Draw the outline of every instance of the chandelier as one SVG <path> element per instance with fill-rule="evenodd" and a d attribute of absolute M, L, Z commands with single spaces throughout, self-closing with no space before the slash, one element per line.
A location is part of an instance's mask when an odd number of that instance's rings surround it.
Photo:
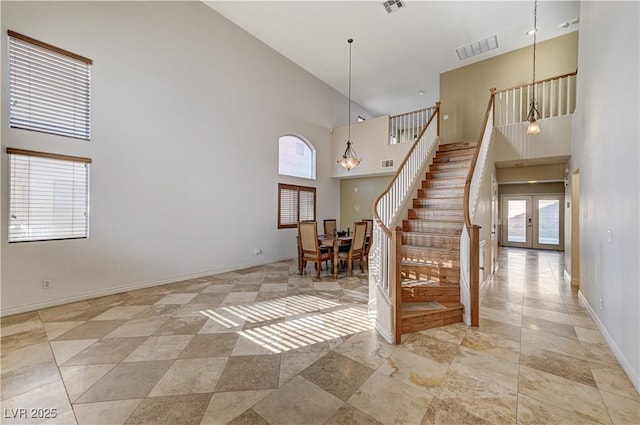
<path fill-rule="evenodd" d="M 348 171 L 349 171 L 355 167 L 361 162 L 362 158 L 359 158 L 352 146 L 352 143 L 350 139 L 351 119 L 351 66 L 352 62 L 351 53 L 351 46 L 353 42 L 353 39 L 348 39 L 349 47 L 349 65 L 348 88 L 348 135 L 346 149 L 341 159 L 336 162 Z"/>

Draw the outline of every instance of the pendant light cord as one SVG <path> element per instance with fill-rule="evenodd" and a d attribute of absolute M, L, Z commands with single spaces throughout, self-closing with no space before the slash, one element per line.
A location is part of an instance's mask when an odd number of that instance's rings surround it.
<path fill-rule="evenodd" d="M 537 0 L 535 0 L 534 5 L 534 26 L 533 31 L 534 29 L 533 38 L 533 79 L 532 83 L 533 89 L 533 96 L 535 100 L 535 87 L 536 59 L 536 51 L 537 29 Z"/>
<path fill-rule="evenodd" d="M 349 69 L 348 92 L 348 143 L 350 143 L 350 137 L 351 117 L 351 84 L 352 62 L 352 54 L 351 50 L 353 39 L 348 39 L 349 47 Z"/>

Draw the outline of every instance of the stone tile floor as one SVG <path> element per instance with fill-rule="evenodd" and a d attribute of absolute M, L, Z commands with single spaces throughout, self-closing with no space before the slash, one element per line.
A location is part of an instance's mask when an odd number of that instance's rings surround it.
<path fill-rule="evenodd" d="M 640 424 L 640 398 L 578 300 L 576 290 L 563 281 L 562 253 L 506 249 L 500 252 L 500 267 L 483 295 L 480 327 L 471 329 L 461 324 L 405 335 L 401 346 L 388 345 L 372 328 L 367 312 L 367 274 L 333 279 L 325 270 L 318 281 L 310 264 L 308 274 L 299 276 L 294 260 L 105 297 L 2 318 L 1 374 L 2 424 L 269 424 L 274 425 L 367 424 Z M 55 412 L 55 419 L 37 418 Z"/>

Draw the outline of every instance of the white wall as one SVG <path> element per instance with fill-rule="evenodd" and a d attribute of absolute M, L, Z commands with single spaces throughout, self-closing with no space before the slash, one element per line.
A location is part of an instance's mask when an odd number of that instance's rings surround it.
<path fill-rule="evenodd" d="M 6 146 L 93 158 L 91 173 L 91 223 L 89 239 L 7 244 L 7 178 L 2 178 L 2 315 L 78 298 L 119 291 L 136 285 L 153 284 L 295 257 L 295 229 L 277 230 L 277 183 L 284 182 L 318 187 L 318 219 L 339 216 L 339 181 L 330 179 L 331 147 L 330 129 L 346 122 L 346 98 L 199 2 L 2 2 L 2 99 L 6 99 L 6 31 L 10 29 L 94 59 L 92 74 L 92 140 L 88 142 L 7 128 L 6 101 L 2 101 L 2 167 L 6 170 Z M 278 136 L 290 133 L 302 135 L 317 147 L 317 182 L 277 175 Z M 41 290 L 42 279 L 53 279 L 53 289 Z M 260 248 L 264 254 L 256 256 L 253 249 Z"/>
<path fill-rule="evenodd" d="M 640 390 L 640 229 L 638 213 L 640 209 L 640 150 L 638 122 L 639 111 L 639 30 L 640 2 L 581 2 L 577 104 L 573 124 L 571 175 L 576 169 L 580 169 L 580 292 L 592 311 L 614 351 L 636 387 Z M 610 230 L 612 241 L 607 241 Z M 598 307 L 602 298 L 603 308 Z"/>
<path fill-rule="evenodd" d="M 495 134 L 495 161 L 500 162 L 527 159 L 543 159 L 559 157 L 568 157 L 571 153 L 571 131 L 572 115 L 556 117 L 540 120 L 542 131 L 539 135 L 526 135 L 527 123 L 514 124 L 498 128 Z"/>

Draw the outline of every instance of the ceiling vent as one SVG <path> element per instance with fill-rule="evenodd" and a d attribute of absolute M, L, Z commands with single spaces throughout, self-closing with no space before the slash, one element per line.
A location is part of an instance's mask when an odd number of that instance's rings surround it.
<path fill-rule="evenodd" d="M 400 0 L 390 0 L 383 2 L 383 5 L 388 14 L 396 11 L 404 7 L 405 7 L 405 5 L 404 1 Z"/>
<path fill-rule="evenodd" d="M 460 60 L 464 60 L 471 57 L 487 52 L 494 49 L 498 48 L 497 38 L 495 35 L 482 40 L 481 40 L 459 48 L 456 51 Z"/>
<path fill-rule="evenodd" d="M 394 162 L 393 159 L 388 159 L 390 160 L 382 160 L 381 163 L 381 167 L 384 168 L 389 168 L 393 167 Z"/>

